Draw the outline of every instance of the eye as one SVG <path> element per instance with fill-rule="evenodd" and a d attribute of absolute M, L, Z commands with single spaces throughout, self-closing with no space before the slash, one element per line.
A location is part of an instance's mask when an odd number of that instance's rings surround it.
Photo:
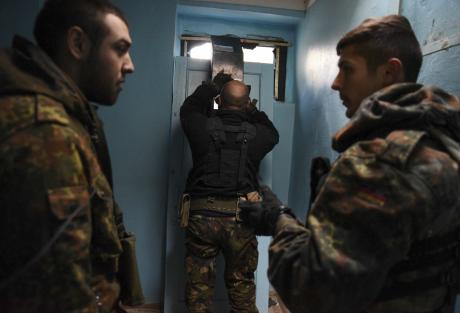
<path fill-rule="evenodd" d="M 123 43 L 120 43 L 115 45 L 115 50 L 117 53 L 117 54 L 121 56 L 127 53 L 129 49 L 129 47 L 128 45 Z"/>
<path fill-rule="evenodd" d="M 349 74 L 353 72 L 353 68 L 351 66 L 347 65 L 343 65 L 341 68 L 341 70 L 342 70 L 344 74 Z"/>

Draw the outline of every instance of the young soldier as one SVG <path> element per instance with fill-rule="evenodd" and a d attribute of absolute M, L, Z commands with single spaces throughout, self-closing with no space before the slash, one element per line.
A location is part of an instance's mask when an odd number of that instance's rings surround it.
<path fill-rule="evenodd" d="M 264 205 L 242 204 L 242 220 L 267 234 L 274 235 L 270 246 L 269 279 L 291 312 L 340 313 L 452 312 L 455 289 L 457 268 L 455 257 L 459 247 L 457 236 L 460 224 L 458 202 L 460 187 L 459 167 L 460 157 L 460 104 L 457 98 L 438 88 L 415 83 L 422 61 L 420 46 L 407 19 L 401 16 L 391 15 L 376 19 L 369 19 L 342 37 L 337 46 L 339 72 L 332 85 L 333 89 L 338 91 L 351 119 L 333 138 L 333 148 L 341 154 L 324 180 L 307 218 L 306 227 L 300 224 L 280 206 L 273 194 L 267 193 Z"/>
<path fill-rule="evenodd" d="M 0 307 L 2 312 L 112 312 L 117 310 L 119 301 L 132 305 L 141 303 L 143 298 L 138 279 L 133 247 L 134 238 L 124 228 L 121 211 L 114 201 L 112 190 L 112 176 L 108 151 L 101 123 L 90 100 L 106 105 L 114 105 L 127 74 L 133 73 L 134 68 L 129 52 L 131 41 L 127 22 L 120 10 L 105 0 L 48 0 L 37 17 L 34 32 L 38 47 L 23 38 L 15 37 L 12 48 L 0 51 L 0 205 L 2 213 L 0 243 Z"/>

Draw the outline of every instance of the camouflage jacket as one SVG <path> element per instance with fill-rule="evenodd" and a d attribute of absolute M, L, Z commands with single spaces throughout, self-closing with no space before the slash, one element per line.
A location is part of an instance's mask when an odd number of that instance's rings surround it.
<path fill-rule="evenodd" d="M 0 306 L 2 312 L 109 312 L 119 300 L 120 288 L 117 278 L 119 256 L 122 252 L 121 238 L 126 235 L 122 221 L 122 214 L 113 199 L 110 164 L 102 127 L 94 109 L 88 102 L 75 84 L 39 49 L 24 39 L 15 37 L 12 48 L 0 51 L 0 205 L 2 217 L 0 221 Z"/>
<path fill-rule="evenodd" d="M 269 279 L 292 313 L 300 312 L 321 313 L 348 313 L 373 312 L 386 313 L 431 312 L 443 305 L 447 300 L 449 289 L 440 283 L 422 291 L 384 299 L 380 298 L 382 290 L 403 282 L 415 282 L 426 277 L 439 275 L 455 262 L 450 258 L 443 263 L 393 274 L 396 267 L 407 259 L 413 246 L 418 242 L 453 231 L 460 223 L 457 200 L 460 193 L 460 182 L 458 169 L 460 158 L 460 104 L 457 98 L 437 88 L 407 83 L 390 86 L 365 99 L 357 112 L 345 127 L 338 132 L 333 139 L 333 147 L 342 154 L 332 166 L 307 217 L 306 226 L 301 225 L 289 216 L 281 215 L 269 252 Z"/>

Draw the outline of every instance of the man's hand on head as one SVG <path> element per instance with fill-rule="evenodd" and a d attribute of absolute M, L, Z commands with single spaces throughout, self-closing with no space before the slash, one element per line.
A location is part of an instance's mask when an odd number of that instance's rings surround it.
<path fill-rule="evenodd" d="M 224 73 L 224 70 L 221 70 L 220 72 L 216 74 L 212 81 L 216 89 L 217 93 L 220 93 L 222 89 L 223 86 L 228 82 L 233 80 L 231 74 Z"/>
<path fill-rule="evenodd" d="M 251 113 L 252 113 L 257 110 L 257 104 L 258 100 L 256 99 L 252 99 L 250 100 L 249 100 L 247 105 L 246 108 L 246 112 Z"/>

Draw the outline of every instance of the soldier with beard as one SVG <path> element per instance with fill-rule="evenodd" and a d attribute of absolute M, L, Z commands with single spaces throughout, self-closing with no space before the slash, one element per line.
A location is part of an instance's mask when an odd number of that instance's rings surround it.
<path fill-rule="evenodd" d="M 115 103 L 126 75 L 135 71 L 129 52 L 131 41 L 127 22 L 121 11 L 106 0 L 47 0 L 37 18 L 34 33 L 38 46 L 20 37 L 15 37 L 11 48 L 0 51 L 0 205 L 2 213 L 0 228 L 0 306 L 3 313 L 84 312 L 116 312 L 120 299 L 124 304 L 133 305 L 143 303 L 143 297 L 138 277 L 134 249 L 134 237 L 125 230 L 121 211 L 113 198 L 111 165 L 102 125 L 90 100 L 109 106 Z"/>

